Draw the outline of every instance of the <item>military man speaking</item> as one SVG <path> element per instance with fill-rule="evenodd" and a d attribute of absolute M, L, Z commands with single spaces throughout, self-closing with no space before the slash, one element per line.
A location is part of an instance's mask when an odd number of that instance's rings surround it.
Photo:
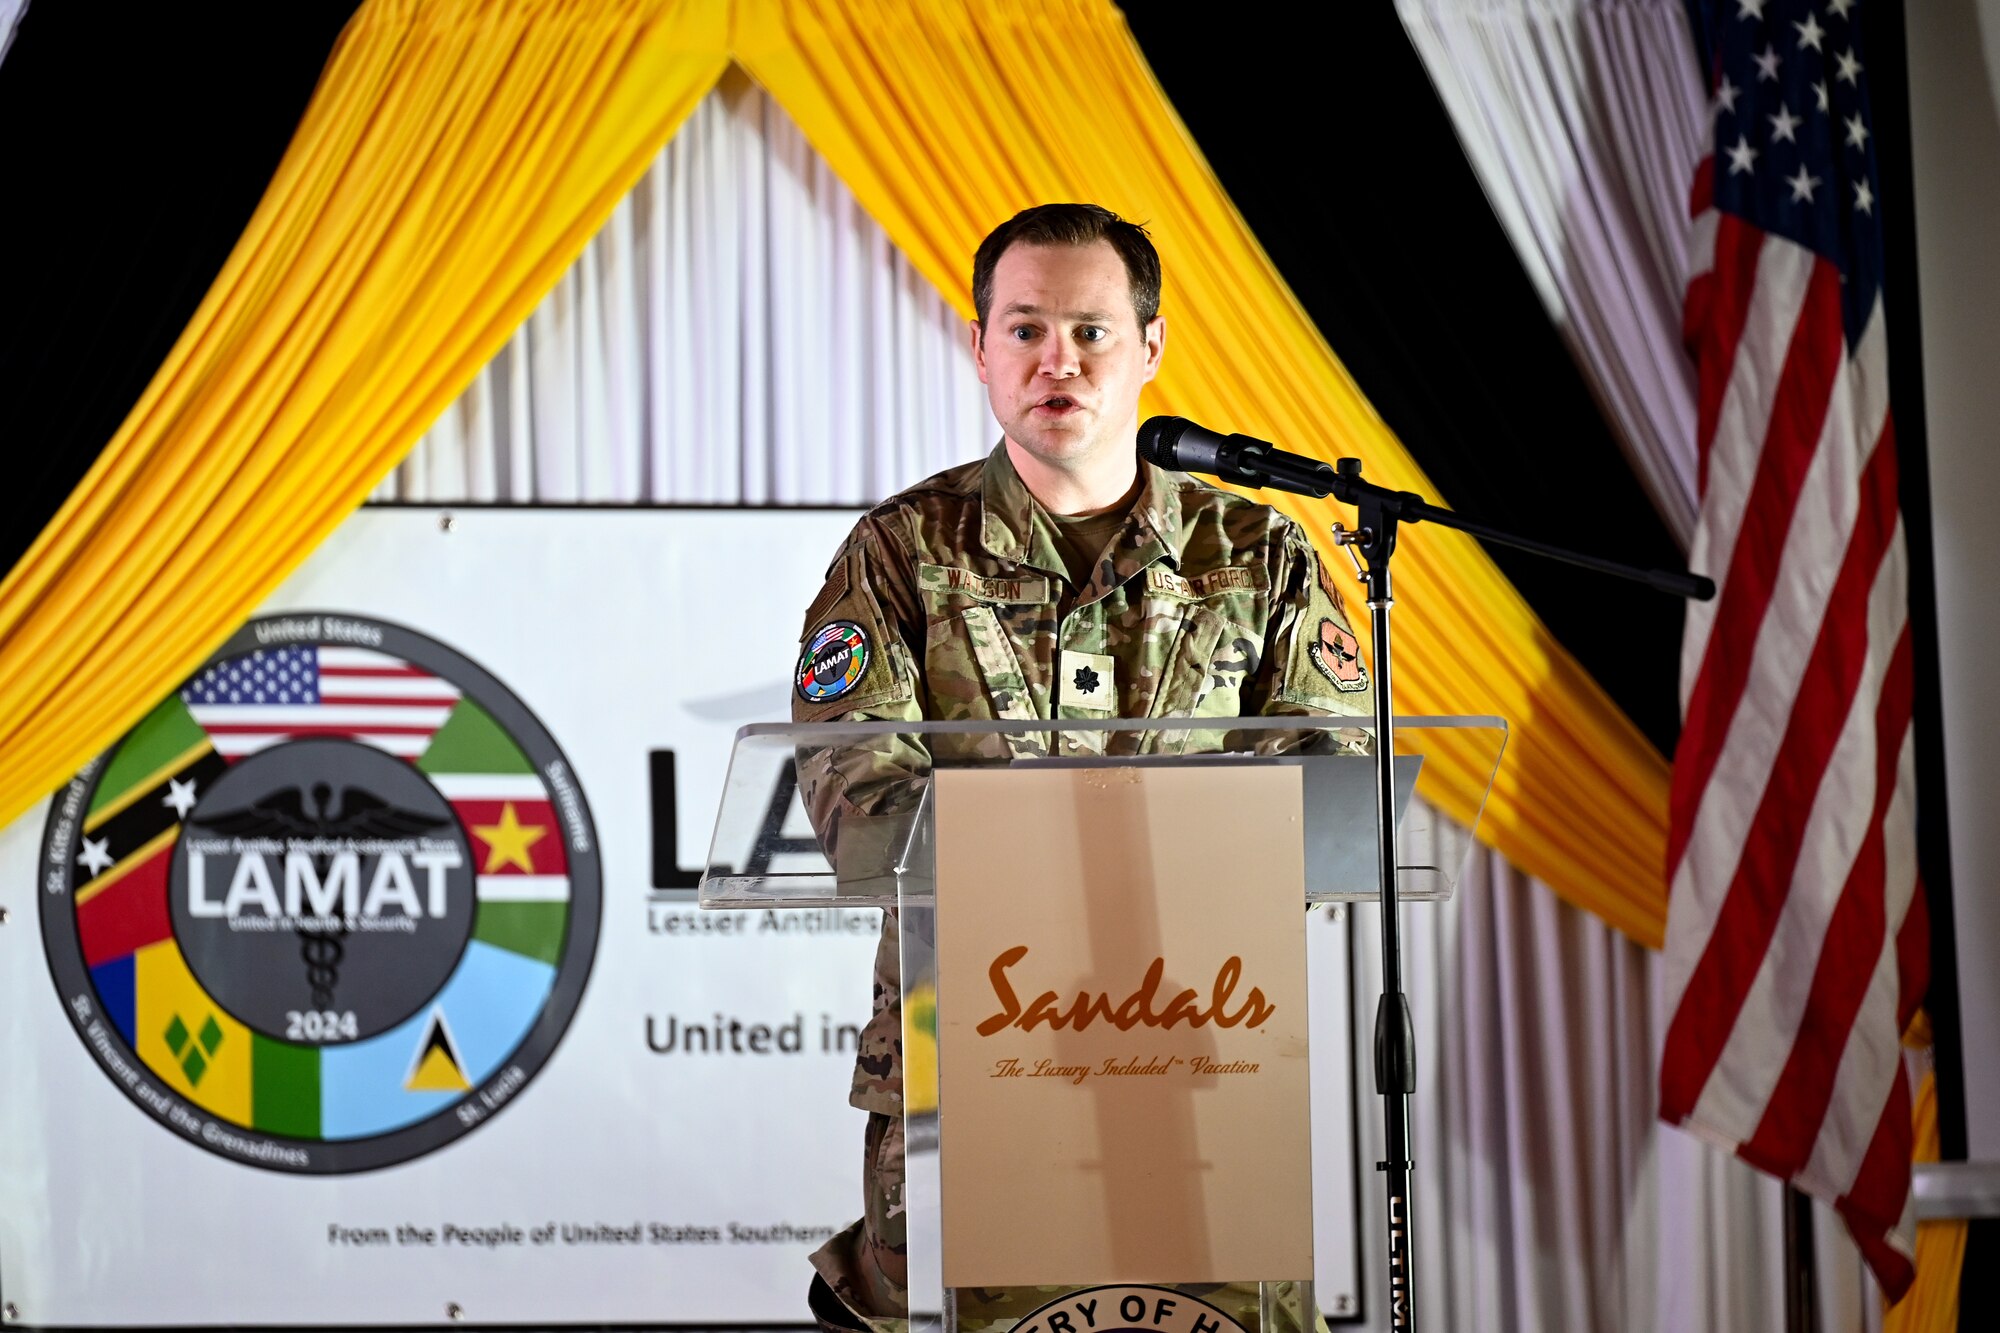
<path fill-rule="evenodd" d="M 880 503 L 854 527 L 805 619 L 793 706 L 795 721 L 1008 719 L 1373 714 L 1369 682 L 1340 602 L 1300 527 L 1272 509 L 1139 460 L 1136 448 L 1141 388 L 1157 374 L 1167 345 L 1159 257 L 1143 229 L 1094 204 L 1047 204 L 1020 212 L 986 237 L 973 260 L 971 350 L 1004 438 L 987 458 L 943 472 Z M 893 914 L 886 914 L 870 1023 L 864 1031 L 851 1100 L 868 1113 L 865 1217 L 815 1253 L 814 1312 L 826 1327 L 886 1327 L 908 1315 L 903 1216 L 902 1085 L 898 942 Z M 928 762 L 908 739 L 886 747 L 830 751 L 801 762 L 802 794 L 829 853 L 844 818 L 880 813 Z M 1065 744 L 1090 748 L 1093 732 L 1067 732 Z"/>

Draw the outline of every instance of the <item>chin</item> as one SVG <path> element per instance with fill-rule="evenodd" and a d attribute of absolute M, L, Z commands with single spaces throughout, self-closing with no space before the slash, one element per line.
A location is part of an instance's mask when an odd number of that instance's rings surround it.
<path fill-rule="evenodd" d="M 1026 451 L 1038 458 L 1051 463 L 1073 460 L 1089 455 L 1094 449 L 1094 440 L 1081 429 L 1050 428 L 1038 424 L 1010 435 Z"/>

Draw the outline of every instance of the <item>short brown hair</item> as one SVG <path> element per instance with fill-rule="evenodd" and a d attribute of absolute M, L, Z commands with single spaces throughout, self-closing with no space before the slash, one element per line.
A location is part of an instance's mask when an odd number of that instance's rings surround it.
<path fill-rule="evenodd" d="M 1158 255 L 1143 226 L 1126 221 L 1100 205 L 1077 203 L 1054 203 L 1035 206 L 1021 211 L 996 228 L 982 241 L 975 255 L 972 278 L 972 294 L 983 337 L 992 299 L 995 269 L 1002 255 L 1014 244 L 1088 246 L 1102 239 L 1109 242 L 1125 265 L 1135 312 L 1142 330 L 1159 314 L 1162 274 Z"/>

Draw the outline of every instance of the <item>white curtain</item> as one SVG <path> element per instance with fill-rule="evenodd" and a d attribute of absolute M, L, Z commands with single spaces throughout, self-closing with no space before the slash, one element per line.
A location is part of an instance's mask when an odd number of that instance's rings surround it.
<path fill-rule="evenodd" d="M 1688 196 L 1708 127 L 1706 94 L 1681 0 L 1395 0 L 1400 15 L 1492 206 L 1665 523 L 1685 551 L 1692 537 L 1697 509 L 1694 372 L 1680 339 L 1682 297 L 1687 280 Z"/>
<path fill-rule="evenodd" d="M 1663 1025 L 1657 957 L 1573 907 L 1487 849 L 1478 847 L 1451 902 L 1404 907 L 1404 972 L 1418 1039 L 1418 1092 L 1413 1102 L 1419 1316 L 1427 1327 L 1509 1333 L 1574 1330 L 1596 1333 L 1708 1333 L 1783 1329 L 1782 1222 L 1777 1194 L 1749 1169 L 1656 1121 L 1656 1057 Z M 1382 1184 L 1368 1166 L 1382 1155 L 1381 1115 L 1369 1065 L 1380 976 L 1379 909 L 1355 908 L 1355 1028 L 1365 1201 L 1379 1220 Z M 1364 1229 L 1369 1328 L 1389 1330 L 1379 1295 L 1387 1263 L 1385 1240 L 1378 1224 Z"/>
<path fill-rule="evenodd" d="M 956 315 L 911 270 L 767 95 L 733 77 L 703 105 L 561 286 L 382 490 L 383 497 L 427 502 L 862 503 L 985 451 L 996 436 Z M 1657 1123 L 1653 1107 L 1661 1016 L 1657 959 L 1481 848 L 1452 903 L 1407 907 L 1406 987 L 1419 1025 L 1419 1090 L 1415 1105 L 1420 1290 L 1431 1328 L 1699 1332 L 1780 1328 L 1777 1195 L 1746 1168 Z M 1359 1118 L 1375 1141 L 1362 1144 L 1365 1219 L 1381 1217 L 1379 1114 L 1369 1071 L 1379 964 L 1376 911 L 1358 909 L 1354 939 Z M 1381 1226 L 1364 1221 L 1366 1325 L 1387 1330 Z"/>
<path fill-rule="evenodd" d="M 999 437 L 972 367 L 965 323 L 907 262 L 769 96 L 733 70 L 692 116 L 549 297 L 377 493 L 377 498 L 424 502 L 858 504 L 890 494 L 945 467 L 983 455 Z"/>

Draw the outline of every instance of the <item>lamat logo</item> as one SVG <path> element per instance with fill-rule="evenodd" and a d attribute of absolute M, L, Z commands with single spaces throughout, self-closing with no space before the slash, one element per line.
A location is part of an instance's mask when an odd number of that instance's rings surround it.
<path fill-rule="evenodd" d="M 43 934 L 53 976 L 88 1051 L 128 1098 L 171 1130 L 229 1158 L 272 1169 L 323 1174 L 375 1169 L 430 1152 L 476 1126 L 518 1093 L 551 1054 L 579 1002 L 595 949 L 602 895 L 597 843 L 584 799 L 556 742 L 518 698 L 471 660 L 412 630 L 360 617 L 317 614 L 254 621 L 58 797 L 44 836 Z"/>

